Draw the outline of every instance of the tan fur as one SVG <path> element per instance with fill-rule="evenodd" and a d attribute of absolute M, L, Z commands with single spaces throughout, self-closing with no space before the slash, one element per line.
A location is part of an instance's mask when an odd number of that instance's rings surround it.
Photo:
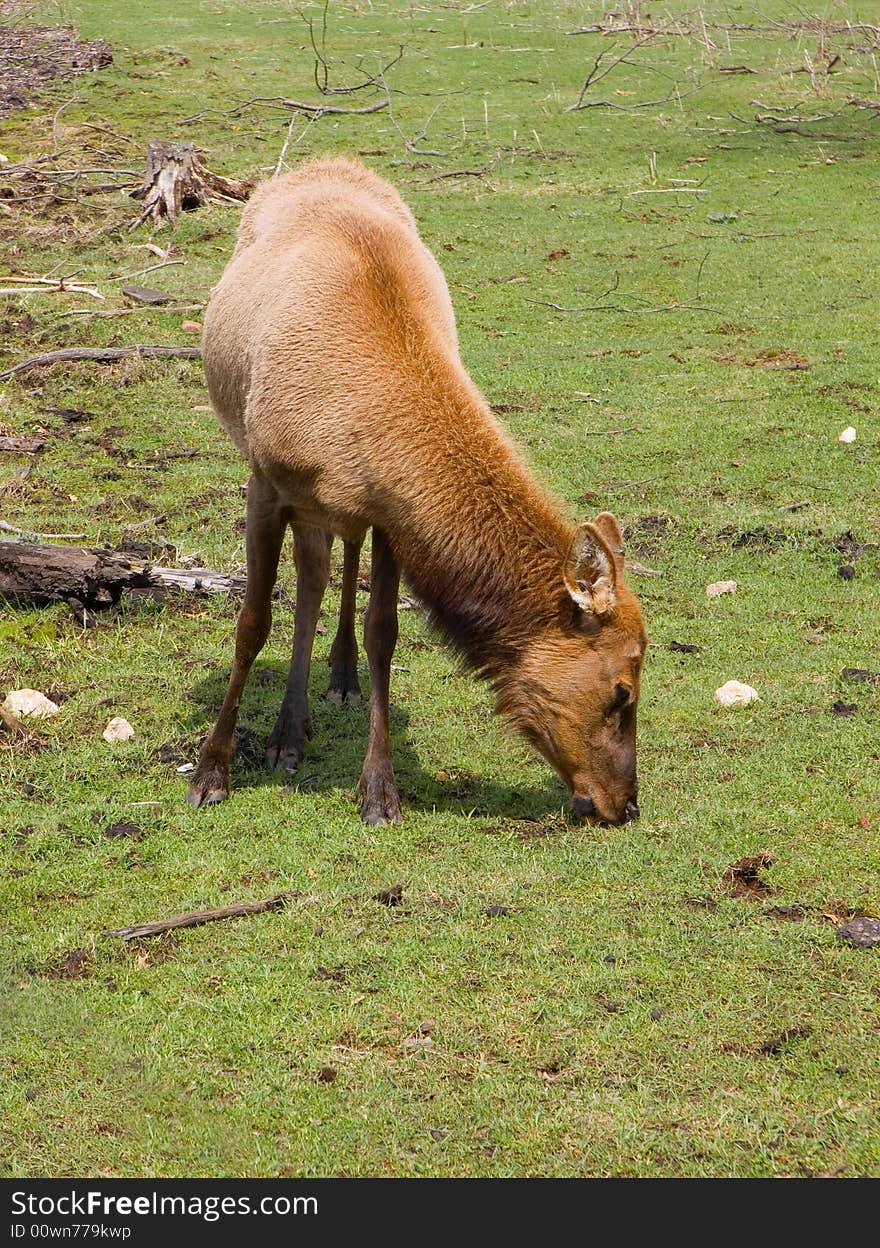
<path fill-rule="evenodd" d="M 357 542 L 370 527 L 383 530 L 402 571 L 471 664 L 494 685 L 501 710 L 534 741 L 577 795 L 592 794 L 600 815 L 619 821 L 626 801 L 635 797 L 634 708 L 631 763 L 621 767 L 591 728 L 623 672 L 636 700 L 645 637 L 637 601 L 623 582 L 619 528 L 606 512 L 589 528 L 606 553 L 601 577 L 583 585 L 580 612 L 566 590 L 566 563 L 576 532 L 536 481 L 460 363 L 452 304 L 440 267 L 420 239 L 411 213 L 391 185 L 351 159 L 323 159 L 260 186 L 245 209 L 233 257 L 215 290 L 205 318 L 204 361 L 211 397 L 219 417 L 256 474 L 270 482 L 296 519 Z"/>

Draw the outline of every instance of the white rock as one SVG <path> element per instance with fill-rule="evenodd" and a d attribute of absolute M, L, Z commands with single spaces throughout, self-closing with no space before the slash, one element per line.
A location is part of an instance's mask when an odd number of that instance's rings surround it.
<path fill-rule="evenodd" d="M 744 706 L 759 699 L 760 695 L 753 687 L 735 680 L 729 680 L 715 691 L 715 698 L 721 706 L 728 707 Z"/>
<path fill-rule="evenodd" d="M 855 428 L 851 426 L 848 426 L 839 433 L 838 441 L 847 444 L 852 443 L 856 440 L 857 432 Z"/>
<path fill-rule="evenodd" d="M 32 717 L 37 718 L 53 716 L 59 713 L 60 707 L 41 692 L 26 688 L 11 691 L 4 702 L 4 709 L 14 715 L 20 717 Z"/>
<path fill-rule="evenodd" d="M 713 598 L 729 593 L 736 593 L 738 586 L 737 582 L 733 580 L 726 580 L 712 583 L 706 586 L 705 592 L 708 597 Z"/>
<path fill-rule="evenodd" d="M 188 762 L 177 767 L 175 771 L 179 774 L 185 774 L 195 770 L 195 764 Z"/>
<path fill-rule="evenodd" d="M 129 722 L 122 717 L 114 717 L 109 722 L 102 734 L 103 738 L 109 743 L 113 743 L 130 740 L 135 737 L 135 730 Z"/>

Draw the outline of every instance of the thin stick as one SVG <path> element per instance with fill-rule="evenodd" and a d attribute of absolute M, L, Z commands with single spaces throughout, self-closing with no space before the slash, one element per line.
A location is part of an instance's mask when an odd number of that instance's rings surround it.
<path fill-rule="evenodd" d="M 187 261 L 180 259 L 166 260 L 142 269 L 137 271 L 116 276 L 107 280 L 118 281 L 123 281 L 132 278 L 145 275 L 156 270 L 177 265 L 183 265 Z"/>
<path fill-rule="evenodd" d="M 147 358 L 173 357 L 194 359 L 201 358 L 201 348 L 185 347 L 135 345 L 124 347 L 84 348 L 71 348 L 42 354 L 23 361 L 0 374 L 0 382 L 37 367 L 43 367 L 59 362 L 90 360 L 101 362 L 110 362 L 134 356 Z"/>
<path fill-rule="evenodd" d="M 18 535 L 40 540 L 50 540 L 57 539 L 76 540 L 85 539 L 87 534 L 83 532 L 77 533 L 39 533 L 32 530 L 19 528 L 0 519 L 0 531 L 11 533 Z"/>
<path fill-rule="evenodd" d="M 158 920 L 116 929 L 104 930 L 103 936 L 118 937 L 126 941 L 137 938 L 158 935 L 173 929 L 203 924 L 209 922 L 227 918 L 247 916 L 282 908 L 292 899 L 302 896 L 298 890 L 290 890 L 265 899 L 239 903 L 213 909 L 204 909 L 185 913 L 166 920 Z"/>
<path fill-rule="evenodd" d="M 177 305 L 141 306 L 133 308 L 118 308 L 109 310 L 75 309 L 57 314 L 59 319 L 74 316 L 88 316 L 94 318 L 113 318 L 121 316 L 159 313 L 170 314 L 177 314 L 204 310 L 206 304 Z"/>
<path fill-rule="evenodd" d="M 281 107 L 289 108 L 313 116 L 318 119 L 328 114 L 333 115 L 365 115 L 377 112 L 389 107 L 390 100 L 388 96 L 368 106 L 357 108 L 347 108 L 324 104 L 312 104 L 278 96 L 273 97 L 255 97 L 242 103 L 232 110 L 233 114 L 238 114 L 243 110 L 256 104 L 275 104 Z"/>
<path fill-rule="evenodd" d="M 297 120 L 298 115 L 295 111 L 291 117 L 287 132 L 273 176 L 279 177 L 284 166 L 286 155 L 291 142 L 292 131 Z M 294 146 L 297 146 L 317 119 L 313 116 L 307 122 L 303 129 L 294 141 Z"/>

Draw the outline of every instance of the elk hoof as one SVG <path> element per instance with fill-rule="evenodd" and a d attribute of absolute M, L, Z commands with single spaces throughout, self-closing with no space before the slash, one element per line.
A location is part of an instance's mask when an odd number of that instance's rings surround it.
<path fill-rule="evenodd" d="M 297 770 L 305 754 L 305 746 L 288 742 L 274 741 L 270 738 L 266 752 L 266 764 L 271 769 L 278 769 L 291 774 Z"/>
<path fill-rule="evenodd" d="M 331 666 L 330 680 L 326 695 L 328 700 L 338 705 L 353 705 L 360 701 L 361 691 L 356 664 L 350 665 Z"/>
<path fill-rule="evenodd" d="M 384 825 L 402 821 L 402 814 L 398 792 L 391 773 L 377 771 L 361 777 L 358 789 L 360 800 L 360 812 L 363 822 L 372 826 Z"/>
<path fill-rule="evenodd" d="M 331 685 L 326 692 L 326 696 L 327 700 L 341 706 L 353 706 L 360 702 L 361 698 L 361 692 L 359 687 L 342 687 Z"/>
<path fill-rule="evenodd" d="M 187 801 L 190 806 L 197 808 L 218 803 L 227 799 L 229 794 L 228 778 L 225 772 L 216 766 L 212 766 L 203 771 L 197 772 L 188 786 Z"/>

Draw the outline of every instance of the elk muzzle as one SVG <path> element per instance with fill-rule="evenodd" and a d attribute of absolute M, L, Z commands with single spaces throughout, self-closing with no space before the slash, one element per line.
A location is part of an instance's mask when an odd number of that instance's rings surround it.
<path fill-rule="evenodd" d="M 609 817 L 604 816 L 600 813 L 591 797 L 587 797 L 575 795 L 572 801 L 571 814 L 573 823 L 578 824 L 588 822 L 593 822 L 602 825 L 613 825 L 617 826 L 637 820 L 640 815 L 640 809 L 634 796 L 627 799 L 622 813 Z"/>

